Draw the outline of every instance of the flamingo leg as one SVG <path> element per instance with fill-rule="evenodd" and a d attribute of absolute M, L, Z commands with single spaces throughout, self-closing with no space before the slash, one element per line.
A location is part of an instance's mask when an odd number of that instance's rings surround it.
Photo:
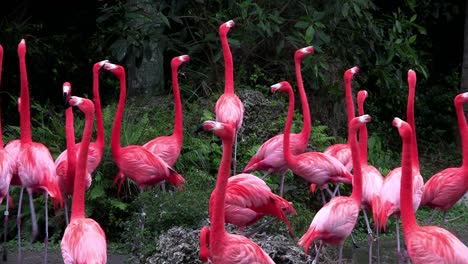
<path fill-rule="evenodd" d="M 166 182 L 167 181 L 163 180 L 160 185 L 161 185 L 161 189 L 163 193 L 166 193 Z"/>
<path fill-rule="evenodd" d="M 341 264 L 342 262 L 342 256 L 343 248 L 343 244 L 340 244 L 339 249 L 338 259 L 338 263 Z"/>
<path fill-rule="evenodd" d="M 317 250 L 316 251 L 316 255 L 312 263 L 313 264 L 319 263 L 318 262 L 319 257 L 320 253 L 321 248 L 322 250 L 323 243 L 324 242 L 320 241 L 320 244 Z"/>
<path fill-rule="evenodd" d="M 144 228 L 145 223 L 146 215 L 144 207 L 144 205 L 142 205 L 140 217 L 139 221 L 140 223 L 140 227 L 142 231 Z M 140 192 L 141 194 L 143 191 L 143 189 L 141 189 Z"/>
<path fill-rule="evenodd" d="M 262 224 L 254 229 L 250 232 L 245 235 L 247 237 L 249 237 L 257 233 L 263 229 L 265 227 L 269 225 L 277 220 L 278 219 L 274 218 Z"/>
<path fill-rule="evenodd" d="M 280 196 L 283 197 L 284 185 L 285 176 L 286 172 L 282 174 L 280 186 Z"/>
<path fill-rule="evenodd" d="M 44 248 L 44 262 L 45 264 L 48 263 L 48 240 L 49 236 L 48 231 L 48 195 L 46 191 L 44 195 L 45 201 L 45 229 Z"/>
<path fill-rule="evenodd" d="M 237 161 L 237 142 L 238 136 L 238 132 L 236 129 L 235 135 L 234 152 L 234 156 L 232 161 L 233 165 L 233 175 L 236 175 Z"/>
<path fill-rule="evenodd" d="M 380 264 L 380 240 L 379 235 L 380 231 L 378 225 L 379 227 L 377 220 L 375 220 L 375 226 L 376 232 L 375 230 L 376 234 L 376 251 L 377 259 L 377 263 Z"/>
<path fill-rule="evenodd" d="M 369 263 L 372 263 L 372 246 L 373 242 L 372 229 L 370 227 L 369 221 L 366 210 L 362 209 L 367 228 L 368 235 L 369 251 Z"/>
<path fill-rule="evenodd" d="M 17 220 L 18 240 L 18 246 L 17 263 L 22 263 L 21 248 L 21 216 L 22 202 L 24 190 L 24 187 L 21 187 L 19 201 L 18 203 Z"/>
<path fill-rule="evenodd" d="M 267 179 L 266 178 L 270 173 L 270 171 L 268 171 L 260 178 L 263 180 Z"/>
<path fill-rule="evenodd" d="M 340 184 L 337 184 L 334 191 L 333 192 L 332 197 L 335 197 L 337 194 L 340 195 L 340 191 L 339 190 Z"/>
<path fill-rule="evenodd" d="M 322 201 L 324 205 L 327 203 L 326 200 L 324 193 L 322 189 L 320 189 Z"/>
<path fill-rule="evenodd" d="M 395 217 L 396 219 L 395 223 L 396 225 L 397 246 L 397 250 L 398 262 L 399 263 L 401 264 L 403 260 L 403 257 L 401 252 L 400 243 L 399 225 L 399 218 L 397 217 Z"/>
<path fill-rule="evenodd" d="M 433 219 L 437 213 L 437 210 L 435 209 L 433 209 L 433 211 L 431 215 L 425 222 L 426 225 L 432 224 L 431 223 Z"/>
<path fill-rule="evenodd" d="M 3 261 L 7 261 L 7 250 L 6 246 L 7 234 L 7 230 L 9 218 L 9 200 L 10 198 L 9 193 L 8 191 L 6 198 L 6 208 L 4 214 L 4 234 L 3 253 Z"/>
<path fill-rule="evenodd" d="M 360 247 L 358 246 L 356 240 L 353 235 L 352 233 L 350 234 L 351 236 L 353 247 L 353 249 L 356 249 Z"/>
<path fill-rule="evenodd" d="M 65 200 L 64 205 L 65 218 L 66 222 L 66 226 L 68 226 L 69 222 L 68 211 L 68 196 Z"/>
<path fill-rule="evenodd" d="M 334 197 L 334 193 L 332 192 L 331 191 L 328 186 L 327 186 L 326 190 L 332 199 Z"/>
<path fill-rule="evenodd" d="M 443 226 L 446 220 L 446 217 L 447 211 L 443 211 L 443 214 L 441 222 L 441 228 Z"/>
<path fill-rule="evenodd" d="M 34 206 L 34 203 L 32 191 L 31 189 L 27 189 L 29 200 L 30 209 L 32 225 L 32 240 L 33 242 L 36 238 L 38 234 L 38 230 L 37 219 Z"/>

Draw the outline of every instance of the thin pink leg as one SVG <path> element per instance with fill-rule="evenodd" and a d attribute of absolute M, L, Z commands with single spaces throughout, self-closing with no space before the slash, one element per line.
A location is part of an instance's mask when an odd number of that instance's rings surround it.
<path fill-rule="evenodd" d="M 18 246 L 17 263 L 22 263 L 21 248 L 21 216 L 22 202 L 24 190 L 24 187 L 21 187 L 19 200 L 18 204 L 17 219 L 18 240 Z"/>
<path fill-rule="evenodd" d="M 44 248 L 44 263 L 48 263 L 48 240 L 49 236 L 48 231 L 48 195 L 46 191 L 44 195 L 45 201 L 45 229 Z"/>
<path fill-rule="evenodd" d="M 33 190 L 27 189 L 29 200 L 30 209 L 32 225 L 32 241 L 36 241 L 35 240 L 38 234 L 38 230 L 37 219 L 35 211 L 33 196 L 32 191 Z"/>

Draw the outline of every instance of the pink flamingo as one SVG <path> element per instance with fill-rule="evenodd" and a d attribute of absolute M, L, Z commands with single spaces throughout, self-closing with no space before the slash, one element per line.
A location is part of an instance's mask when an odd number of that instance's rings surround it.
<path fill-rule="evenodd" d="M 10 184 L 13 174 L 13 170 L 14 162 L 8 152 L 4 148 L 3 138 L 2 133 L 1 114 L 0 112 L 0 204 L 6 196 L 9 200 L 9 191 Z M 7 200 L 6 204 L 4 224 L 4 258 L 6 258 L 6 248 L 7 230 L 9 210 L 9 202 Z M 2 71 L 3 57 L 4 51 L 2 45 L 0 45 L 0 88 L 1 86 Z M 1 106 L 0 111 L 1 112 Z"/>
<path fill-rule="evenodd" d="M 401 168 L 402 168 L 400 200 L 401 200 L 401 214 L 403 231 L 406 245 L 408 250 L 408 255 L 414 264 L 427 263 L 468 263 L 468 248 L 454 235 L 450 232 L 442 228 L 435 226 L 419 226 L 415 216 L 413 184 L 414 176 L 411 174 L 417 172 L 414 168 L 414 146 L 415 141 L 414 132 L 409 124 L 398 118 L 395 118 L 392 123 L 397 128 L 402 139 L 402 159 Z"/>
<path fill-rule="evenodd" d="M 344 77 L 345 91 L 345 95 L 347 111 L 347 120 L 348 124 L 355 115 L 354 104 L 352 95 L 352 91 L 351 82 L 354 75 L 359 72 L 359 68 L 355 66 L 345 71 Z M 334 144 L 325 149 L 324 153 L 332 156 L 336 158 L 345 165 L 348 170 L 351 171 L 353 167 L 352 157 L 349 144 Z"/>
<path fill-rule="evenodd" d="M 230 177 L 227 184 L 225 203 L 225 221 L 235 225 L 239 228 L 242 229 L 255 223 L 266 215 L 271 215 L 283 221 L 288 227 L 290 233 L 293 237 L 293 233 L 291 225 L 287 218 L 286 214 L 297 214 L 290 202 L 279 196 L 273 193 L 266 183 L 255 175 L 243 173 Z"/>
<path fill-rule="evenodd" d="M 368 134 L 366 124 L 360 128 L 359 133 L 360 160 L 362 175 L 363 188 L 361 206 L 365 220 L 368 234 L 369 250 L 369 263 L 372 263 L 372 243 L 373 241 L 372 232 L 366 210 L 370 210 L 376 213 L 378 205 L 378 198 L 384 179 L 381 173 L 373 166 L 368 164 Z M 358 115 L 364 115 L 364 102 L 368 95 L 367 91 L 362 90 L 358 92 L 357 100 L 358 106 Z M 376 218 L 374 213 L 374 222 Z"/>
<path fill-rule="evenodd" d="M 284 158 L 283 144 L 284 134 L 279 134 L 265 141 L 250 160 L 244 169 L 244 173 L 248 173 L 257 170 L 263 170 L 267 172 L 263 175 L 263 179 L 269 174 L 277 172 L 282 175 L 280 187 L 280 195 L 283 196 L 284 178 L 288 168 L 287 164 Z M 314 47 L 310 46 L 296 50 L 294 58 L 297 83 L 302 107 L 303 119 L 303 127 L 300 133 L 295 133 L 291 134 L 291 150 L 293 154 L 297 155 L 304 152 L 307 146 L 310 137 L 311 125 L 310 111 L 303 83 L 301 71 L 301 61 L 308 55 L 314 53 Z"/>
<path fill-rule="evenodd" d="M 32 141 L 30 117 L 30 113 L 29 92 L 25 58 L 26 52 L 26 44 L 24 39 L 18 44 L 18 54 L 20 62 L 21 91 L 20 118 L 20 130 L 21 134 L 20 139 L 10 142 L 12 151 L 7 150 L 16 160 L 16 171 L 18 179 L 15 180 L 21 183 L 22 187 L 18 204 L 18 213 L 17 217 L 18 233 L 18 260 L 21 261 L 21 238 L 20 234 L 21 211 L 22 197 L 24 188 L 27 188 L 30 202 L 32 222 L 33 222 L 33 237 L 37 236 L 37 225 L 32 196 L 32 192 L 44 192 L 45 200 L 45 246 L 44 261 L 47 262 L 48 232 L 48 204 L 47 206 L 48 194 L 52 197 L 55 207 L 62 206 L 63 202 L 60 190 L 58 184 L 58 180 L 55 171 L 54 161 L 47 147 L 40 143 Z"/>
<path fill-rule="evenodd" d="M 87 174 L 88 176 L 87 166 L 89 158 L 88 151 L 90 144 L 93 127 L 94 117 L 94 105 L 91 100 L 73 96 L 68 101 L 69 105 L 78 107 L 85 115 L 85 126 L 77 160 L 76 169 L 73 187 L 73 195 L 71 221 L 65 230 L 61 243 L 61 248 L 63 260 L 65 264 L 82 263 L 107 263 L 107 250 L 106 235 L 98 223 L 92 219 L 85 216 L 85 190 L 87 183 Z"/>
<path fill-rule="evenodd" d="M 225 84 L 224 93 L 219 98 L 216 103 L 215 108 L 216 121 L 224 123 L 231 123 L 235 128 L 234 158 L 233 161 L 233 174 L 236 175 L 237 159 L 237 138 L 238 132 L 242 125 L 244 111 L 244 107 L 238 96 L 234 92 L 234 85 L 233 62 L 232 56 L 228 42 L 227 35 L 230 29 L 235 26 L 234 20 L 229 20 L 221 25 L 219 28 L 219 34 L 220 36 L 225 64 Z"/>
<path fill-rule="evenodd" d="M 352 176 L 348 170 L 338 160 L 331 156 L 320 152 L 306 152 L 295 156 L 291 151 L 290 144 L 290 133 L 291 123 L 290 125 L 285 127 L 283 147 L 284 154 L 288 167 L 297 175 L 301 177 L 308 182 L 316 184 L 321 189 L 322 198 L 325 204 L 325 198 L 323 192 L 323 188 L 329 191 L 328 187 L 328 183 L 346 183 L 351 184 L 352 180 Z M 290 111 L 294 112 L 294 95 L 291 86 L 288 82 L 284 81 L 271 86 L 271 91 L 274 93 L 278 91 L 287 92 L 289 96 L 288 117 Z"/>
<path fill-rule="evenodd" d="M 130 145 L 125 147 L 121 147 L 120 142 L 120 133 L 124 107 L 126 96 L 126 77 L 124 68 L 122 66 L 110 63 L 104 63 L 104 69 L 109 71 L 119 78 L 120 86 L 120 95 L 112 132 L 111 145 L 112 154 L 117 165 L 123 175 L 120 181 L 124 181 L 127 177 L 134 181 L 142 192 L 145 187 L 153 186 L 164 180 L 168 181 L 173 185 L 178 186 L 185 182 L 184 178 L 159 157 L 153 154 L 145 148 L 139 145 Z M 142 207 L 142 222 L 141 227 L 144 228 L 144 216 L 146 215 Z"/>
<path fill-rule="evenodd" d="M 377 208 L 378 212 L 374 216 L 380 228 L 386 229 L 388 217 L 394 214 L 396 221 L 397 249 L 398 258 L 400 263 L 402 261 L 403 257 L 401 253 L 399 233 L 400 197 L 400 189 L 401 167 L 397 167 L 388 173 L 384 180 L 379 197 Z M 413 207 L 416 211 L 419 206 L 421 199 L 423 187 L 423 179 L 420 173 L 416 135 L 414 117 L 414 103 L 416 80 L 416 73 L 412 70 L 408 70 L 408 82 L 409 90 L 407 106 L 407 119 L 413 131 L 412 135 L 414 144 L 411 145 L 412 155 L 413 181 Z"/>
<path fill-rule="evenodd" d="M 72 108 L 66 110 L 66 127 L 67 149 L 60 154 L 55 161 L 56 172 L 59 178 L 59 184 L 62 191 L 62 195 L 66 197 L 72 195 L 73 189 L 74 168 L 73 167 L 76 162 L 76 157 L 71 167 L 69 168 L 68 161 L 71 157 L 78 155 L 81 143 L 75 144 L 73 122 L 73 117 Z M 104 60 L 94 64 L 93 69 L 93 94 L 96 112 L 97 132 L 96 141 L 90 143 L 88 154 L 87 169 L 88 167 L 87 182 L 87 189 L 91 185 L 92 179 L 91 175 L 98 166 L 100 164 L 104 150 L 105 139 L 104 138 L 104 126 L 99 91 L 99 73 L 101 68 L 108 60 Z M 67 84 L 68 89 L 64 86 L 64 99 L 71 97 L 71 85 Z M 66 198 L 64 207 L 65 211 L 66 222 L 68 226 L 68 201 Z"/>
<path fill-rule="evenodd" d="M 350 235 L 355 226 L 361 206 L 362 194 L 362 174 L 359 149 L 356 136 L 357 130 L 367 123 L 371 121 L 370 115 L 363 115 L 358 117 L 353 118 L 349 124 L 348 129 L 348 142 L 352 150 L 354 174 L 352 192 L 350 197 L 340 196 L 334 197 L 317 212 L 309 228 L 303 236 L 299 239 L 298 245 L 303 246 L 307 255 L 311 243 L 316 239 L 320 239 L 320 245 L 318 249 L 313 263 L 317 263 L 321 249 L 324 243 L 329 244 L 339 245 L 339 252 L 338 263 L 341 263 L 342 257 L 342 252 L 344 240 Z M 293 110 L 288 115 L 287 125 L 289 129 L 292 120 Z"/>
<path fill-rule="evenodd" d="M 455 203 L 463 197 L 468 190 L 468 145 L 466 145 L 468 140 L 468 126 L 465 117 L 463 106 L 468 100 L 468 93 L 462 93 L 455 96 L 454 103 L 456 110 L 463 153 L 463 162 L 461 167 L 453 168 L 448 168 L 441 171 L 432 176 L 425 184 L 421 201 L 421 206 L 429 206 L 434 208 L 434 212 L 425 224 L 430 223 L 437 212 L 437 210 L 443 211 L 443 215 L 441 225 L 443 225 L 445 221 L 447 211 L 453 207 Z"/>
<path fill-rule="evenodd" d="M 213 131 L 216 135 L 220 137 L 223 143 L 223 152 L 215 188 L 211 195 L 210 204 L 210 216 L 211 230 L 208 232 L 207 228 L 203 228 L 201 235 L 202 249 L 205 248 L 204 257 L 209 256 L 212 263 L 221 263 L 225 264 L 236 263 L 274 263 L 272 259 L 256 244 L 244 236 L 227 233 L 225 229 L 225 203 L 228 179 L 230 174 L 230 168 L 231 164 L 233 143 L 236 129 L 231 123 L 223 123 L 212 121 L 205 121 L 202 125 L 202 129 L 206 131 Z M 208 253 L 207 254 L 205 245 L 209 242 Z M 209 238 L 206 236 L 209 233 Z"/>
<path fill-rule="evenodd" d="M 206 262 L 208 261 L 210 256 L 209 247 L 209 241 L 210 231 L 208 226 L 203 226 L 200 232 L 200 248 L 199 259 L 204 262 Z"/>

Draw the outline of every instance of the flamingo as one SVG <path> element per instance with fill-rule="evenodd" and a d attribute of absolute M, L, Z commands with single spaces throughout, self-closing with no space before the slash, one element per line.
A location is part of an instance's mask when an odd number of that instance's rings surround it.
<path fill-rule="evenodd" d="M 263 175 L 263 179 L 269 174 L 277 172 L 282 175 L 280 187 L 280 196 L 283 196 L 284 178 L 288 169 L 287 164 L 284 158 L 283 145 L 284 134 L 279 134 L 265 141 L 250 160 L 244 169 L 244 173 L 248 173 L 257 170 L 263 170 L 267 172 Z M 314 48 L 311 46 L 310 46 L 296 50 L 294 58 L 297 83 L 302 107 L 303 119 L 303 127 L 300 133 L 291 134 L 291 150 L 293 154 L 297 155 L 304 152 L 307 146 L 310 137 L 311 125 L 310 111 L 302 79 L 301 68 L 301 61 L 308 55 L 314 53 Z"/>
<path fill-rule="evenodd" d="M 320 152 L 307 152 L 297 155 L 292 154 L 290 147 L 290 124 L 285 127 L 283 147 L 284 154 L 288 167 L 297 175 L 301 177 L 309 183 L 313 183 L 320 187 L 322 198 L 325 204 L 325 198 L 323 194 L 323 189 L 328 189 L 328 183 L 346 183 L 350 184 L 352 181 L 352 176 L 348 170 L 338 160 L 331 156 Z M 289 118 L 289 112 L 294 112 L 294 94 L 291 85 L 286 81 L 284 81 L 271 86 L 272 94 L 278 91 L 283 92 L 287 92 L 289 97 L 288 116 Z"/>
<path fill-rule="evenodd" d="M 380 228 L 386 229 L 387 220 L 389 216 L 394 215 L 396 222 L 397 250 L 397 254 L 400 262 L 402 261 L 403 257 L 401 253 L 399 233 L 400 201 L 400 189 L 401 167 L 397 167 L 388 173 L 384 180 L 379 197 L 377 208 L 378 212 L 374 216 Z M 408 82 L 409 90 L 407 106 L 407 119 L 413 131 L 412 135 L 414 144 L 411 147 L 412 154 L 413 182 L 413 207 L 416 211 L 419 206 L 421 199 L 423 187 L 423 179 L 420 173 L 416 136 L 414 120 L 414 103 L 416 80 L 416 74 L 411 68 L 408 72 Z"/>
<path fill-rule="evenodd" d="M 353 118 L 349 124 L 348 129 L 348 142 L 352 151 L 353 168 L 354 174 L 352 192 L 349 197 L 341 196 L 334 197 L 317 212 L 310 226 L 304 235 L 298 240 L 298 245 L 303 246 L 306 254 L 308 254 L 308 250 L 312 242 L 316 239 L 320 239 L 320 245 L 318 249 L 313 263 L 317 263 L 321 249 L 324 243 L 329 244 L 339 245 L 339 252 L 338 263 L 342 262 L 342 254 L 343 244 L 345 240 L 351 233 L 355 226 L 361 206 L 363 183 L 359 149 L 356 136 L 357 130 L 372 120 L 369 115 L 363 115 L 358 117 Z M 287 127 L 290 128 L 293 112 L 292 110 L 288 116 Z"/>
<path fill-rule="evenodd" d="M 297 214 L 290 202 L 279 196 L 273 193 L 266 183 L 261 179 L 254 175 L 250 174 L 242 173 L 229 178 L 227 183 L 225 203 L 225 221 L 235 225 L 239 228 L 242 229 L 255 223 L 266 215 L 271 215 L 283 221 L 288 227 L 291 236 L 293 236 L 292 227 L 286 215 L 291 213 L 296 215 Z"/>
<path fill-rule="evenodd" d="M 409 124 L 399 118 L 395 118 L 392 122 L 393 126 L 397 127 L 402 140 L 401 185 L 400 200 L 402 224 L 405 242 L 408 250 L 408 254 L 413 264 L 444 263 L 468 263 L 468 248 L 454 235 L 450 232 L 442 228 L 435 226 L 419 226 L 415 216 L 413 184 L 414 176 L 411 174 L 417 172 L 414 168 L 414 146 L 415 141 L 414 132 Z"/>
<path fill-rule="evenodd" d="M 348 124 L 355 115 L 354 104 L 352 96 L 352 91 L 351 82 L 354 75 L 359 72 L 359 68 L 355 66 L 345 71 L 344 78 L 345 91 L 345 95 L 347 111 L 347 120 Z M 336 158 L 345 165 L 348 170 L 351 171 L 353 167 L 352 157 L 349 144 L 334 144 L 325 149 L 324 153 L 332 156 Z"/>
<path fill-rule="evenodd" d="M 445 221 L 447 211 L 453 207 L 455 203 L 463 197 L 468 190 L 468 145 L 466 145 L 468 140 L 468 127 L 463 108 L 464 104 L 468 101 L 468 93 L 462 93 L 455 96 L 454 103 L 456 110 L 463 153 L 463 161 L 461 167 L 444 169 L 434 175 L 425 183 L 421 201 L 421 206 L 428 206 L 434 208 L 434 212 L 425 224 L 430 223 L 437 210 L 443 211 L 443 215 L 441 225 L 443 225 Z"/>
<path fill-rule="evenodd" d="M 10 184 L 13 174 L 13 170 L 14 162 L 9 154 L 4 148 L 3 138 L 2 133 L 1 114 L 0 112 L 0 204 L 5 197 L 9 198 L 9 190 Z M 6 202 L 6 207 L 4 215 L 4 258 L 6 258 L 6 248 L 7 230 L 9 210 L 9 201 Z M 4 51 L 2 45 L 0 45 L 0 88 L 1 86 L 2 71 L 3 57 Z M 1 106 L 0 111 L 1 112 Z"/>
<path fill-rule="evenodd" d="M 92 179 L 91 175 L 100 164 L 104 150 L 105 139 L 104 138 L 104 126 L 99 91 L 99 75 L 101 67 L 107 62 L 107 59 L 94 64 L 93 69 L 93 94 L 96 112 L 97 132 L 96 141 L 90 143 L 88 154 L 87 166 L 88 170 L 87 179 L 87 188 L 91 186 Z M 78 155 L 81 143 L 75 144 L 73 122 L 73 116 L 72 109 L 70 108 L 66 110 L 66 127 L 67 149 L 60 154 L 55 161 L 56 172 L 59 178 L 59 184 L 62 191 L 62 195 L 67 198 L 73 191 L 74 165 L 77 161 L 74 161 L 70 169 L 68 163 L 71 157 Z M 71 86 L 68 82 L 63 86 L 64 98 L 67 101 L 71 96 Z M 66 198 L 64 206 L 66 221 L 68 226 L 68 201 Z"/>
<path fill-rule="evenodd" d="M 166 180 L 173 185 L 178 186 L 185 182 L 184 178 L 159 157 L 153 154 L 145 148 L 139 145 L 130 145 L 125 147 L 121 147 L 120 142 L 120 133 L 124 107 L 126 96 L 126 77 L 124 68 L 122 66 L 110 63 L 105 63 L 103 67 L 118 77 L 120 84 L 120 95 L 112 132 L 111 143 L 111 150 L 116 164 L 123 175 L 120 181 L 124 181 L 127 177 L 134 181 L 143 192 L 143 189 L 157 184 L 164 180 Z M 144 216 L 146 215 L 142 207 L 142 222 L 141 227 L 144 228 Z"/>
<path fill-rule="evenodd" d="M 45 236 L 44 241 L 45 247 L 44 258 L 44 262 L 47 262 L 48 233 L 48 204 L 47 206 L 48 195 L 50 195 L 56 208 L 63 205 L 62 196 L 59 187 L 53 159 L 47 147 L 41 143 L 32 141 L 31 131 L 30 114 L 29 92 L 25 58 L 26 54 L 26 43 L 23 38 L 18 45 L 18 54 L 20 62 L 21 91 L 20 118 L 20 141 L 16 140 L 9 142 L 12 151 L 7 150 L 16 161 L 16 182 L 21 182 L 21 190 L 18 205 L 17 226 L 18 224 L 18 261 L 21 261 L 21 238 L 20 234 L 21 211 L 22 197 L 24 188 L 27 188 L 31 210 L 31 216 L 33 224 L 33 237 L 37 236 L 37 225 L 32 196 L 32 192 L 43 192 L 45 197 Z"/>
<path fill-rule="evenodd" d="M 106 235 L 98 223 L 94 220 L 85 216 L 85 190 L 87 183 L 87 176 L 88 174 L 87 167 L 89 160 L 88 150 L 90 146 L 91 136 L 93 128 L 94 116 L 94 105 L 91 100 L 79 97 L 73 96 L 67 101 L 69 105 L 78 107 L 85 115 L 85 126 L 77 160 L 76 168 L 73 187 L 73 195 L 71 220 L 70 224 L 66 227 L 61 243 L 61 250 L 63 259 L 65 264 L 86 263 L 107 263 L 107 250 Z M 70 163 L 73 160 L 69 159 Z"/>
<path fill-rule="evenodd" d="M 210 217 L 211 229 L 208 231 L 206 227 L 202 233 L 201 241 L 203 245 L 202 250 L 208 242 L 208 255 L 205 250 L 203 257 L 209 256 L 211 263 L 221 263 L 225 264 L 244 263 L 255 263 L 259 264 L 268 263 L 275 263 L 259 246 L 249 239 L 241 235 L 231 234 L 227 233 L 225 227 L 225 203 L 228 179 L 230 175 L 230 169 L 232 157 L 232 150 L 236 129 L 232 123 L 224 123 L 213 121 L 205 121 L 202 125 L 202 129 L 206 131 L 213 131 L 216 135 L 220 137 L 223 143 L 223 152 L 215 188 L 211 195 L 210 202 Z M 206 236 L 209 232 L 209 237 Z"/>
<path fill-rule="evenodd" d="M 360 160 L 362 175 L 362 179 L 363 185 L 361 207 L 365 220 L 368 234 L 369 250 L 369 263 L 372 263 L 372 243 L 373 241 L 372 232 L 366 210 L 370 210 L 373 212 L 377 212 L 378 202 L 378 198 L 384 179 L 382 175 L 377 168 L 368 164 L 368 134 L 366 124 L 360 128 L 359 133 Z M 364 115 L 364 102 L 368 95 L 366 90 L 359 91 L 357 96 L 358 110 L 358 115 Z M 376 219 L 374 215 L 374 221 Z"/>
<path fill-rule="evenodd" d="M 232 55 L 228 43 L 227 34 L 231 28 L 235 26 L 235 22 L 233 20 L 229 20 L 221 25 L 219 28 L 219 34 L 220 36 L 225 64 L 225 85 L 224 92 L 218 99 L 215 106 L 216 121 L 224 123 L 231 123 L 235 128 L 234 156 L 233 163 L 233 174 L 236 175 L 237 159 L 237 140 L 238 132 L 242 125 L 244 110 L 244 106 L 237 95 L 234 92 L 234 80 Z"/>

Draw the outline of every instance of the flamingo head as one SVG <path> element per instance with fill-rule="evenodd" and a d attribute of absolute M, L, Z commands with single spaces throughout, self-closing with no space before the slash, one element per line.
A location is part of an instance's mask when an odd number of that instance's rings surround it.
<path fill-rule="evenodd" d="M 292 92 L 292 88 L 288 81 L 281 81 L 283 82 L 277 83 L 271 86 L 271 92 L 274 93 L 278 91 L 283 92 L 288 92 L 290 89 Z"/>
<path fill-rule="evenodd" d="M 353 67 L 345 71 L 344 78 L 346 80 L 351 80 L 354 75 L 355 74 L 359 72 L 359 68 L 356 66 Z"/>
<path fill-rule="evenodd" d="M 407 76 L 408 85 L 410 88 L 410 89 L 415 87 L 416 85 L 416 81 L 417 79 L 416 74 L 414 70 L 410 69 L 409 71 L 408 69 L 408 78 Z"/>
<path fill-rule="evenodd" d="M 308 46 L 308 47 L 301 48 L 297 50 L 296 50 L 295 54 L 295 58 L 296 60 L 300 60 L 304 59 L 307 55 L 315 53 L 315 51 L 313 47 L 312 46 Z"/>
<path fill-rule="evenodd" d="M 208 121 L 204 121 L 199 129 L 200 130 L 207 131 L 211 131 L 215 134 L 222 139 L 228 139 L 232 140 L 234 139 L 235 127 L 231 124 L 207 120 Z"/>
<path fill-rule="evenodd" d="M 201 229 L 200 234 L 200 250 L 199 257 L 201 261 L 206 262 L 208 261 L 210 256 L 209 247 L 209 231 L 210 233 L 209 227 L 205 226 Z"/>
<path fill-rule="evenodd" d="M 103 61 L 96 62 L 93 66 L 93 73 L 98 73 L 100 69 L 105 65 L 103 64 L 110 62 L 107 60 L 101 60 Z"/>
<path fill-rule="evenodd" d="M 408 123 L 397 117 L 395 117 L 392 122 L 392 125 L 396 127 L 398 129 L 399 133 L 402 138 L 410 138 L 412 131 L 411 127 Z"/>
<path fill-rule="evenodd" d="M 462 105 L 467 102 L 468 102 L 468 92 L 464 92 L 466 93 L 461 93 L 456 96 L 454 100 L 455 105 Z"/>
<path fill-rule="evenodd" d="M 366 90 L 361 90 L 358 92 L 357 99 L 359 108 L 360 106 L 361 108 L 364 104 L 364 102 L 368 96 L 368 94 Z"/>
<path fill-rule="evenodd" d="M 124 68 L 120 65 L 115 64 L 107 62 L 105 64 L 104 62 L 103 68 L 108 71 L 109 71 L 114 74 L 118 76 L 120 76 L 124 74 L 125 73 Z"/>
<path fill-rule="evenodd" d="M 369 123 L 372 119 L 369 114 L 366 114 L 359 116 L 352 119 L 349 126 L 350 130 L 352 130 L 356 131 L 362 127 L 367 123 Z"/>
<path fill-rule="evenodd" d="M 62 87 L 63 95 L 64 104 L 67 105 L 67 103 L 71 96 L 72 90 L 71 84 L 69 82 L 65 82 Z"/>
<path fill-rule="evenodd" d="M 172 59 L 171 61 L 171 65 L 173 68 L 177 68 L 184 63 L 190 61 L 190 57 L 187 55 L 180 55 L 182 56 L 177 56 Z"/>
<path fill-rule="evenodd" d="M 18 56 L 24 58 L 26 53 L 26 44 L 25 39 L 22 39 L 18 45 L 18 51 L 17 49 L 18 55 Z"/>
<path fill-rule="evenodd" d="M 84 98 L 76 96 L 71 96 L 69 100 L 68 101 L 68 107 L 71 106 L 76 106 L 84 113 L 94 113 L 94 104 L 91 100 Z"/>
<path fill-rule="evenodd" d="M 231 28 L 235 26 L 235 22 L 232 20 L 230 20 L 226 22 L 221 25 L 220 24 L 219 30 L 219 34 L 223 36 L 226 36 L 230 29 Z"/>

